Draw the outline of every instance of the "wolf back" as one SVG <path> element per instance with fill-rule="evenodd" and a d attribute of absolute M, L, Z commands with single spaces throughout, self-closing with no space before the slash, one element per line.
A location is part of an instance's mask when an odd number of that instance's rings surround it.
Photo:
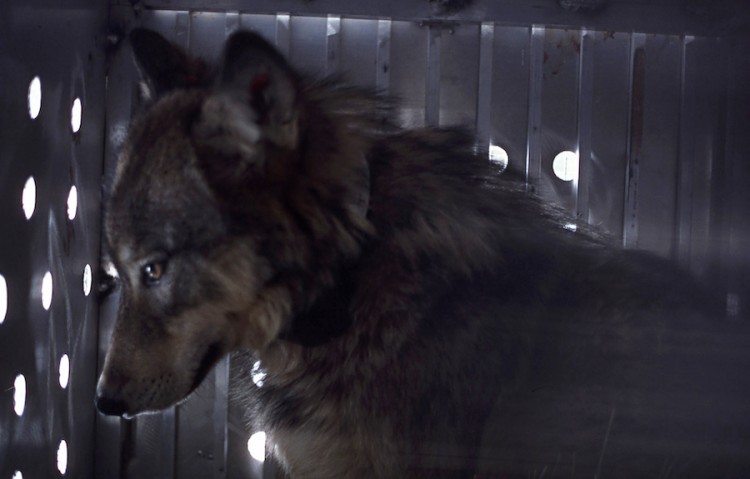
<path fill-rule="evenodd" d="M 309 81 L 297 73 L 273 47 L 255 33 L 241 32 L 229 37 L 220 65 L 214 69 L 148 30 L 135 30 L 130 38 L 150 104 L 131 126 L 106 206 L 105 235 L 121 288 L 120 310 L 97 391 L 97 406 L 103 413 L 128 416 L 159 410 L 185 400 L 222 356 L 232 354 L 234 400 L 243 405 L 253 429 L 265 431 L 278 461 L 291 478 L 393 478 L 526 477 L 540 470 L 547 477 L 632 477 L 671 474 L 677 477 L 738 477 L 750 473 L 750 382 L 747 334 L 724 317 L 719 302 L 670 263 L 642 252 L 622 250 L 581 226 L 575 233 L 564 227 L 569 220 L 531 194 L 514 172 L 499 173 L 478 151 L 469 132 L 450 128 L 403 129 L 393 121 L 394 103 L 375 94 L 331 81 Z M 250 371 L 259 364 L 267 373 L 261 387 L 252 382 Z"/>

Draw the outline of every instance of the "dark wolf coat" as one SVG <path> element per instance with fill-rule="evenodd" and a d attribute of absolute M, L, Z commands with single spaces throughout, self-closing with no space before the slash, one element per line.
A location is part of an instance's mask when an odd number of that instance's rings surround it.
<path fill-rule="evenodd" d="M 235 395 L 247 408 L 249 421 L 266 432 L 280 463 L 292 478 L 716 477 L 750 476 L 750 386 L 746 337 L 736 334 L 710 296 L 670 264 L 644 253 L 622 250 L 587 232 L 564 229 L 565 219 L 534 197 L 511 173 L 499 174 L 463 131 L 448 129 L 401 130 L 389 121 L 389 104 L 368 93 L 329 82 L 306 83 L 269 44 L 251 32 L 231 36 L 216 73 L 153 33 L 138 29 L 132 36 L 134 50 L 156 101 L 133 123 L 118 168 L 106 215 L 106 236 L 123 286 L 120 313 L 98 389 L 98 406 L 104 413 L 131 415 L 166 407 L 188 396 L 220 356 L 233 352 Z M 257 361 L 267 374 L 260 388 L 249 379 Z"/>

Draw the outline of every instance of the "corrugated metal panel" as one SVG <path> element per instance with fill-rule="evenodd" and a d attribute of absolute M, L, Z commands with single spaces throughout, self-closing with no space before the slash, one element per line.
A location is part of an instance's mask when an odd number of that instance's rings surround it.
<path fill-rule="evenodd" d="M 628 117 L 630 106 L 628 99 L 629 83 L 629 51 L 631 36 L 623 33 L 595 32 L 591 53 L 593 66 L 592 136 L 591 142 L 592 150 L 589 191 L 589 222 L 607 231 L 615 237 L 621 238 L 623 234 L 625 203 L 625 182 L 627 166 L 628 140 Z"/>
<path fill-rule="evenodd" d="M 458 25 L 443 30 L 443 42 L 440 59 L 440 79 L 441 91 L 439 105 L 440 117 L 439 121 L 441 125 L 464 125 L 474 128 L 477 115 L 479 68 L 480 38 L 480 25 L 476 24 Z"/>
<path fill-rule="evenodd" d="M 744 0 L 716 0 L 709 2 L 689 2 L 673 0 L 505 0 L 501 2 L 490 0 L 442 0 L 438 1 L 404 0 L 380 0 L 376 2 L 329 0 L 304 1 L 292 0 L 145 0 L 137 4 L 148 9 L 182 10 L 239 11 L 251 13 L 269 13 L 284 12 L 294 15 L 317 16 L 336 15 L 349 17 L 392 18 L 396 20 L 419 21 L 438 17 L 467 22 L 495 21 L 505 25 L 526 25 L 542 24 L 554 26 L 584 27 L 606 31 L 632 31 L 656 33 L 707 35 L 715 36 L 749 32 L 750 13 Z M 131 6 L 130 0 L 113 0 L 112 5 Z"/>
<path fill-rule="evenodd" d="M 426 78 L 427 64 L 428 30 L 413 22 L 394 21 L 391 26 L 390 51 L 390 93 L 396 97 L 402 100 L 401 119 L 404 124 L 415 126 L 423 126 L 425 121 Z"/>
<path fill-rule="evenodd" d="M 539 104 L 533 105 L 530 96 L 533 92 L 536 98 L 536 82 L 541 80 L 541 76 L 535 77 L 535 82 L 530 81 L 530 73 L 536 68 L 541 68 L 541 47 L 539 60 L 532 52 L 534 47 L 530 29 L 525 27 L 495 27 L 493 32 L 492 57 L 490 141 L 506 150 L 511 165 L 515 164 L 520 169 L 524 169 L 527 155 L 527 138 L 536 126 L 531 119 Z"/>
<path fill-rule="evenodd" d="M 0 477 L 93 477 L 94 419 L 91 396 L 96 378 L 96 343 L 98 312 L 95 288 L 84 290 L 84 275 L 90 288 L 98 264 L 104 104 L 104 67 L 106 8 L 101 2 L 74 1 L 64 6 L 49 3 L 32 8 L 27 2 L 9 0 L 0 4 L 0 202 L 0 336 Z M 72 122 L 74 108 L 81 112 L 75 127 Z M 33 177 L 35 191 L 25 188 Z"/>
<path fill-rule="evenodd" d="M 677 162 L 679 130 L 681 79 L 681 38 L 673 36 L 659 36 L 649 35 L 644 46 L 645 76 L 642 102 L 643 114 L 643 130 L 639 168 L 638 209 L 638 239 L 634 247 L 653 251 L 665 257 L 672 256 L 673 232 L 675 227 Z"/>

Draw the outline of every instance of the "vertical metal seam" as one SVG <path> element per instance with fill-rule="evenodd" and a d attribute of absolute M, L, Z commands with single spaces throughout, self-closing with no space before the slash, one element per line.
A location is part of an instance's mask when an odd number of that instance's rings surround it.
<path fill-rule="evenodd" d="M 425 124 L 429 126 L 439 126 L 440 113 L 441 61 L 441 41 L 442 33 L 441 28 L 430 25 L 428 28 L 428 36 L 427 65 L 425 95 Z"/>
<path fill-rule="evenodd" d="M 527 152 L 525 169 L 526 189 L 533 191 L 540 179 L 541 173 L 541 111 L 543 72 L 545 26 L 533 25 L 530 30 L 530 54 L 529 77 L 528 118 L 527 141 Z"/>
<path fill-rule="evenodd" d="M 335 73 L 339 70 L 339 64 L 341 37 L 340 33 L 341 29 L 341 17 L 334 15 L 328 15 L 326 26 L 326 48 L 325 71 L 325 75 L 331 75 Z"/>
<path fill-rule="evenodd" d="M 723 262 L 721 269 L 727 294 L 726 302 L 727 314 L 734 318 L 741 316 L 746 306 L 741 303 L 742 299 L 739 294 L 740 288 L 740 280 L 738 268 L 732 266 L 732 258 L 740 258 L 741 234 L 739 230 L 740 216 L 744 211 L 740 211 L 737 200 L 741 193 L 737 187 L 738 179 L 735 174 L 737 161 L 729 161 L 730 153 L 735 147 L 737 132 L 741 129 L 737 117 L 738 104 L 731 99 L 738 86 L 739 67 L 732 59 L 740 56 L 740 47 L 735 42 L 728 42 L 730 51 L 726 60 L 726 90 L 724 94 L 725 110 L 724 115 L 725 121 L 724 155 L 725 173 L 722 187 L 726 189 L 725 219 L 726 249 L 722 252 Z"/>
<path fill-rule="evenodd" d="M 489 144 L 491 140 L 492 88 L 494 41 L 494 23 L 485 22 L 480 25 L 479 66 L 477 92 L 477 103 L 475 123 L 478 138 L 482 143 L 480 148 L 486 148 Z"/>
<path fill-rule="evenodd" d="M 279 13 L 276 15 L 275 30 L 275 45 L 279 52 L 286 57 L 289 58 L 290 54 L 290 39 L 291 17 L 289 14 L 283 13 Z"/>
<path fill-rule="evenodd" d="M 591 33 L 583 28 L 580 33 L 580 43 L 578 85 L 578 149 L 579 167 L 578 178 L 575 185 L 576 203 L 576 221 L 582 220 L 589 223 L 589 190 L 591 179 L 592 139 L 593 91 L 593 54 L 591 50 Z"/>
<path fill-rule="evenodd" d="M 160 414 L 161 430 L 171 432 L 171 440 L 168 445 L 169 452 L 168 453 L 171 458 L 171 462 L 165 461 L 171 469 L 170 471 L 165 471 L 170 478 L 177 479 L 177 440 L 179 432 L 178 424 L 179 406 L 173 406 Z"/>
<path fill-rule="evenodd" d="M 227 463 L 228 439 L 228 394 L 230 374 L 229 366 L 230 358 L 227 356 L 218 363 L 215 368 L 215 389 L 213 410 L 214 414 L 214 419 L 213 423 L 214 427 L 213 468 L 213 475 L 214 479 L 226 479 Z"/>
<path fill-rule="evenodd" d="M 189 50 L 191 46 L 191 29 L 193 16 L 193 12 L 185 11 L 176 12 L 175 19 L 175 39 L 179 39 L 180 35 L 184 35 L 184 42 L 180 44 Z"/>
<path fill-rule="evenodd" d="M 675 220 L 672 245 L 672 258 L 688 270 L 690 265 L 692 230 L 692 202 L 691 185 L 694 172 L 694 156 L 690 154 L 691 137 L 687 132 L 687 122 L 689 121 L 687 113 L 688 106 L 687 101 L 687 78 L 686 63 L 688 38 L 684 34 L 681 38 L 680 61 L 680 77 L 679 94 L 680 98 L 677 121 L 678 131 L 677 158 L 675 173 L 675 181 L 676 185 L 674 211 Z"/>
<path fill-rule="evenodd" d="M 391 19 L 385 20 L 378 20 L 377 31 L 376 71 L 375 80 L 375 84 L 377 89 L 382 92 L 388 92 L 390 88 L 390 71 L 391 67 L 390 62 L 392 24 Z"/>
<path fill-rule="evenodd" d="M 239 11 L 233 11 L 225 13 L 225 38 L 229 37 L 233 33 L 241 29 L 241 16 Z"/>
<path fill-rule="evenodd" d="M 637 219 L 639 162 L 640 151 L 634 151 L 633 145 L 634 135 L 642 133 L 642 124 L 637 125 L 641 132 L 634 131 L 634 117 L 635 99 L 634 90 L 636 86 L 636 74 L 638 74 L 636 62 L 642 61 L 638 53 L 645 45 L 645 34 L 633 33 L 630 35 L 629 54 L 629 66 L 628 103 L 626 149 L 625 195 L 623 221 L 623 234 L 622 243 L 624 247 L 632 247 L 637 245 L 638 237 L 638 223 Z M 638 122 L 642 122 L 642 113 Z"/>

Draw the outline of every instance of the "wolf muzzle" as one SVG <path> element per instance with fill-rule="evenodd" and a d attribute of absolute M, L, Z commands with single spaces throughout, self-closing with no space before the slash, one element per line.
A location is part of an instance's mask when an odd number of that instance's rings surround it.
<path fill-rule="evenodd" d="M 95 403 L 97 410 L 106 415 L 115 416 L 122 416 L 128 412 L 128 404 L 121 396 L 122 387 L 125 382 L 118 379 L 111 374 L 105 375 L 103 372 L 97 384 Z"/>
<path fill-rule="evenodd" d="M 103 414 L 113 416 L 123 416 L 127 410 L 127 404 L 122 400 L 97 394 L 95 401 L 96 408 Z"/>

